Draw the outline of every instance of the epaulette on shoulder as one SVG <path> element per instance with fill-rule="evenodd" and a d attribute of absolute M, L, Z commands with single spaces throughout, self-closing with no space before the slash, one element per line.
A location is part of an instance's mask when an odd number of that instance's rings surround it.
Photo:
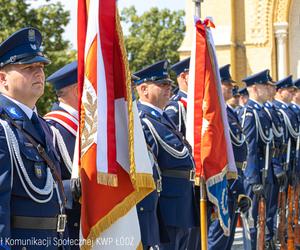
<path fill-rule="evenodd" d="M 245 112 L 245 116 L 253 116 L 253 109 L 255 109 L 251 106 L 247 106 L 244 111 Z"/>
<path fill-rule="evenodd" d="M 170 100 L 171 101 L 175 101 L 175 102 L 180 100 L 180 96 L 178 95 L 173 95 Z"/>

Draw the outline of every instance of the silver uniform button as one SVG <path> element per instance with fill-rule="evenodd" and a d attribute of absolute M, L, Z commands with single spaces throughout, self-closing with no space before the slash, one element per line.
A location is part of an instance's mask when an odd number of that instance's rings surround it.
<path fill-rule="evenodd" d="M 144 208 L 142 207 L 140 207 L 140 211 L 144 211 Z"/>

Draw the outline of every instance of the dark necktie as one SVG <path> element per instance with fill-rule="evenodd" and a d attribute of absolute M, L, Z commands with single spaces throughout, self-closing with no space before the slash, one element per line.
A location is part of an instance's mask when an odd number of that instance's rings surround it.
<path fill-rule="evenodd" d="M 40 137 L 40 138 L 44 143 L 45 141 L 45 134 L 42 128 L 41 124 L 37 115 L 34 111 L 31 119 L 31 120 L 33 124 L 34 128 L 35 126 L 36 131 Z"/>

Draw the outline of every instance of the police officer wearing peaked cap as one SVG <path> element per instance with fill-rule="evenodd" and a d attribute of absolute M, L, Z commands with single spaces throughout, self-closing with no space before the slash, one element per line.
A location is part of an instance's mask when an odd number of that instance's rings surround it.
<path fill-rule="evenodd" d="M 186 125 L 187 103 L 187 96 L 189 75 L 190 57 L 188 57 L 172 65 L 170 69 L 176 73 L 178 86 L 179 90 L 172 96 L 164 110 L 168 117 L 173 121 L 177 128 L 182 134 L 184 136 L 186 136 Z M 187 249 L 200 249 L 200 236 L 199 227 L 195 227 L 190 230 Z M 200 199 L 199 186 L 195 186 L 196 199 Z M 197 206 L 201 202 L 197 200 Z"/>
<path fill-rule="evenodd" d="M 186 118 L 187 96 L 189 71 L 190 57 L 187 58 L 182 60 L 176 63 L 169 68 L 176 73 L 178 85 L 179 89 L 177 93 L 172 96 L 169 102 L 165 108 L 165 112 L 168 116 L 175 124 L 180 132 L 185 136 L 186 132 Z"/>
<path fill-rule="evenodd" d="M 55 72 L 47 78 L 47 81 L 53 85 L 59 102 L 54 103 L 50 112 L 44 117 L 56 134 L 57 147 L 62 155 L 67 157 L 63 157 L 64 167 L 61 169 L 63 182 L 67 198 L 66 211 L 68 218 L 67 225 L 69 238 L 74 240 L 79 239 L 80 217 L 80 204 L 78 201 L 80 194 L 75 193 L 78 199 L 74 200 L 72 196 L 71 185 L 73 190 L 80 190 L 80 183 L 79 179 L 71 180 L 72 163 L 74 154 L 75 143 L 78 126 L 78 99 L 77 76 L 77 60 L 66 65 Z M 71 249 L 79 249 L 79 245 L 72 244 Z"/>
<path fill-rule="evenodd" d="M 285 126 L 285 135 L 287 145 L 290 139 L 290 146 L 288 145 L 286 146 L 290 147 L 290 153 L 289 160 L 286 153 L 285 161 L 289 163 L 287 171 L 289 182 L 289 184 L 294 184 L 298 176 L 297 175 L 300 171 L 300 161 L 296 161 L 296 156 L 299 157 L 299 153 L 296 152 L 299 134 L 300 134 L 299 128 L 300 124 L 300 118 L 297 114 L 297 109 L 292 102 L 294 96 L 296 91 L 298 91 L 292 79 L 291 75 L 280 80 L 276 83 L 276 87 L 277 91 L 275 96 L 275 100 L 273 102 L 275 106 L 279 109 L 284 118 Z"/>
<path fill-rule="evenodd" d="M 160 249 L 186 249 L 190 228 L 199 226 L 199 212 L 197 209 L 194 191 L 194 161 L 189 146 L 181 134 L 176 130 L 176 126 L 171 120 L 163 111 L 163 110 L 169 99 L 172 81 L 168 77 L 168 61 L 162 60 L 133 74 L 141 79 L 134 81 L 140 98 L 138 103 L 138 107 L 146 141 L 157 160 L 159 170 L 162 177 L 162 189 L 158 203 L 163 222 L 166 226 L 170 242 L 171 243 L 161 244 Z"/>
<path fill-rule="evenodd" d="M 285 143 L 284 132 L 285 128 L 284 121 L 282 115 L 273 103 L 274 97 L 276 93 L 276 84 L 274 85 L 268 85 L 269 98 L 264 104 L 265 110 L 268 114 L 272 122 L 273 138 L 272 143 L 271 168 L 273 172 L 274 185 L 271 186 L 270 201 L 269 211 L 267 221 L 267 225 L 269 230 L 267 231 L 266 240 L 267 241 L 266 246 L 267 249 L 275 249 L 275 244 L 273 240 L 273 237 L 277 228 L 276 218 L 278 210 L 278 199 L 279 189 L 285 185 L 286 181 L 286 174 L 284 170 L 284 163 L 282 155 L 283 150 L 285 147 Z"/>
<path fill-rule="evenodd" d="M 268 99 L 268 84 L 274 85 L 268 69 L 260 72 L 243 79 L 247 87 L 249 94 L 249 100 L 242 114 L 241 120 L 241 124 L 244 130 L 248 147 L 247 164 L 244 173 L 245 176 L 244 185 L 246 193 L 252 200 L 252 205 L 248 217 L 251 239 L 251 248 L 256 250 L 257 238 L 258 201 L 263 194 L 267 202 L 266 207 L 268 208 L 270 204 L 270 198 L 271 188 L 274 184 L 272 167 L 270 167 L 271 159 L 272 123 L 270 118 L 265 110 L 263 105 Z M 267 208 L 267 218 L 269 212 Z"/>
<path fill-rule="evenodd" d="M 35 239 L 42 241 L 51 239 L 48 249 L 57 249 L 61 248 L 53 243 L 54 239 L 62 238 L 65 230 L 66 216 L 64 210 L 65 197 L 60 176 L 60 158 L 53 145 L 53 134 L 46 122 L 37 113 L 35 104 L 44 92 L 44 83 L 45 79 L 43 67 L 51 62 L 45 57 L 40 48 L 42 41 L 42 36 L 37 29 L 28 27 L 17 31 L 0 44 L 0 155 L 0 233 L 2 247 L 10 247 L 13 249 L 40 249 L 41 246 L 30 240 Z M 10 246 L 4 239 L 12 239 Z M 20 245 L 14 245 L 15 240 L 19 240 Z"/>

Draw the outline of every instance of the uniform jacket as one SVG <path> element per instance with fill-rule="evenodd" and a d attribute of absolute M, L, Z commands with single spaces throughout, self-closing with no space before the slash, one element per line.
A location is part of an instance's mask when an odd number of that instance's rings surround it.
<path fill-rule="evenodd" d="M 165 113 L 161 114 L 156 110 L 139 102 L 138 105 L 139 112 L 147 144 L 151 147 L 152 151 L 156 158 L 160 169 L 162 172 L 166 169 L 185 170 L 194 170 L 194 160 L 189 152 L 182 158 L 175 157 L 165 150 L 166 145 L 178 151 L 184 150 L 186 146 L 183 141 L 175 131 L 176 127 Z M 160 211 L 165 224 L 168 226 L 172 226 L 186 228 L 197 226 L 199 221 L 196 201 L 194 191 L 194 182 L 181 178 L 166 177 L 162 175 L 162 191 L 160 195 L 159 202 Z M 149 121 L 153 126 L 158 135 L 153 135 L 150 130 L 149 126 L 146 124 L 145 119 Z M 161 145 L 167 143 L 163 146 Z"/>
<path fill-rule="evenodd" d="M 283 146 L 284 140 L 284 135 L 277 137 L 273 130 L 273 134 L 274 136 L 272 144 L 273 153 L 272 160 L 272 165 L 275 176 L 276 176 L 284 172 L 283 165 L 284 158 L 281 152 L 280 152 Z M 283 131 L 284 125 L 284 123 L 282 115 L 272 102 L 266 102 L 264 105 L 267 112 L 272 122 L 272 125 L 278 132 Z"/>
<path fill-rule="evenodd" d="M 62 164 L 61 173 L 62 171 L 62 177 L 65 189 L 65 192 L 67 196 L 67 199 L 72 200 L 67 203 L 68 205 L 66 211 L 68 218 L 67 226 L 68 230 L 68 236 L 73 239 L 79 239 L 80 219 L 80 203 L 73 201 L 73 200 L 70 188 L 70 182 L 71 174 L 65 165 L 66 164 Z M 75 144 L 76 137 L 63 126 L 59 123 L 53 120 L 47 120 L 48 123 L 56 128 L 61 134 L 67 148 L 68 154 L 73 161 L 73 159 Z M 52 107 L 51 111 L 58 111 L 69 112 L 58 105 L 60 103 L 54 103 Z M 79 249 L 79 246 L 74 245 L 71 249 Z"/>
<path fill-rule="evenodd" d="M 255 111 L 258 115 L 260 124 L 263 132 L 266 136 L 270 136 L 270 130 L 272 127 L 271 121 L 268 115 L 261 105 L 251 99 L 250 98 L 241 119 L 241 123 L 243 126 L 244 132 L 246 136 L 246 140 L 248 145 L 247 166 L 244 172 L 246 179 L 249 184 L 262 184 L 262 171 L 265 167 L 266 153 L 266 143 L 262 139 L 259 132 L 255 118 L 254 113 Z M 269 161 L 267 177 L 265 182 L 273 183 L 273 177 L 272 170 L 270 167 L 270 161 Z M 271 157 L 271 144 L 269 154 Z"/>
<path fill-rule="evenodd" d="M 60 238 L 61 236 L 54 230 L 19 229 L 13 227 L 11 221 L 14 216 L 39 217 L 56 217 L 60 212 L 57 193 L 54 188 L 52 198 L 47 195 L 39 194 L 31 189 L 25 176 L 28 175 L 28 180 L 37 188 L 42 189 L 45 185 L 47 177 L 47 165 L 34 146 L 29 141 L 22 132 L 18 130 L 12 125 L 10 125 L 17 139 L 19 146 L 21 158 L 24 164 L 24 168 L 27 174 L 21 173 L 22 179 L 18 173 L 16 166 L 11 159 L 4 129 L 0 124 L 0 204 L 0 235 L 3 240 L 8 237 L 14 239 L 29 239 L 33 238 L 42 239 Z M 55 165 L 59 175 L 61 174 L 59 162 L 60 158 L 55 149 L 52 142 L 52 132 L 45 121 L 39 117 L 39 120 L 45 134 L 45 138 L 42 138 L 37 132 L 31 121 L 19 106 L 4 96 L 0 94 L 0 106 L 1 114 L 5 113 L 7 115 L 17 123 L 35 139 L 39 143 L 44 146 L 47 153 Z M 40 203 L 31 198 L 25 190 L 25 186 L 36 198 L 42 200 L 49 198 L 49 201 Z M 26 249 L 40 249 L 41 247 L 33 244 Z M 59 249 L 52 242 L 47 249 Z M 12 246 L 12 249 L 22 249 L 22 246 Z M 20 181 L 23 180 L 24 184 Z"/>
<path fill-rule="evenodd" d="M 299 130 L 299 126 L 300 122 L 299 118 L 295 113 L 295 106 L 293 109 L 292 104 L 289 108 L 289 105 L 278 100 L 274 100 L 274 105 L 279 109 L 286 114 L 288 118 L 293 129 L 298 132 Z M 299 160 L 296 164 L 295 160 L 296 150 L 296 145 L 297 139 L 292 136 L 287 127 L 287 124 L 285 123 L 284 131 L 287 144 L 288 138 L 291 138 L 291 143 L 290 162 L 288 171 L 291 176 L 292 172 L 291 171 L 295 164 L 296 168 L 295 171 L 298 172 L 300 171 L 300 164 Z"/>
<path fill-rule="evenodd" d="M 186 104 L 187 94 L 179 89 L 178 93 L 173 96 L 167 105 L 165 109 L 165 112 L 168 116 L 173 122 L 176 126 L 179 131 L 185 136 L 186 130 Z"/>

